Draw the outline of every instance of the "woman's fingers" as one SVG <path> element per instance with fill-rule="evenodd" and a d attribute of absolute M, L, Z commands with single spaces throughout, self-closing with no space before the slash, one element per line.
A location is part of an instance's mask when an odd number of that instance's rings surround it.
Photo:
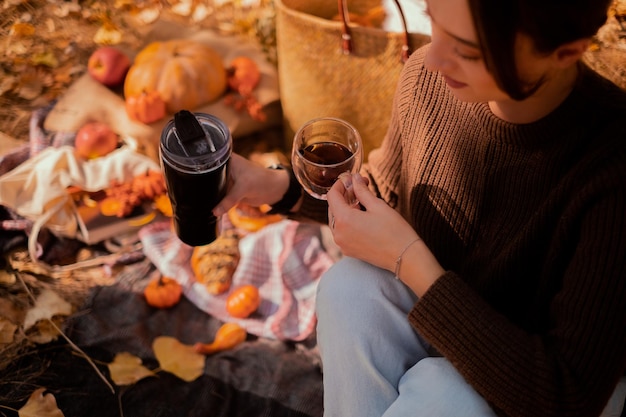
<path fill-rule="evenodd" d="M 225 213 L 239 202 L 242 201 L 255 205 L 266 203 L 267 197 L 264 193 L 267 188 L 268 181 L 272 181 L 270 170 L 255 163 L 235 153 L 233 153 L 229 162 L 230 166 L 230 175 L 228 189 L 226 195 L 214 209 L 212 214 L 219 216 Z"/>
<path fill-rule="evenodd" d="M 350 206 L 355 206 L 359 204 L 359 202 L 356 197 L 354 192 L 352 174 L 346 172 L 339 175 L 338 179 L 340 180 L 344 187 L 344 196 L 346 203 Z"/>
<path fill-rule="evenodd" d="M 368 180 L 357 173 L 352 175 L 352 189 L 356 199 L 365 209 L 370 205 L 380 201 L 372 192 L 368 187 Z"/>

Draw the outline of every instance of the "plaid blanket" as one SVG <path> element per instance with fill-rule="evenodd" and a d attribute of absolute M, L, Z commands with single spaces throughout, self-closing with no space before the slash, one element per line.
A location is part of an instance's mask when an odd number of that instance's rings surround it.
<path fill-rule="evenodd" d="M 319 278 L 334 262 L 330 255 L 324 250 L 320 242 L 320 226 L 284 220 L 267 226 L 256 232 L 245 235 L 239 242 L 240 261 L 233 275 L 232 287 L 250 283 L 259 289 L 262 301 L 256 313 L 245 319 L 235 319 L 229 316 L 225 309 L 226 293 L 215 296 L 209 293 L 203 284 L 196 282 L 190 263 L 193 248 L 185 244 L 173 233 L 169 222 L 154 223 L 143 228 L 139 233 L 146 255 L 156 266 L 162 274 L 175 278 L 185 287 L 185 296 L 201 310 L 223 321 L 235 321 L 252 334 L 273 339 L 298 341 L 306 339 L 314 329 L 316 321 L 314 309 L 317 283 Z M 222 220 L 225 228 L 232 227 L 225 216 Z"/>

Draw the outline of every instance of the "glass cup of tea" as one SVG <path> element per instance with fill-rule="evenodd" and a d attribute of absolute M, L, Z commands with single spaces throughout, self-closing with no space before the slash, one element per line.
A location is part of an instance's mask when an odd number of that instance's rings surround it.
<path fill-rule="evenodd" d="M 297 179 L 306 191 L 315 198 L 325 200 L 327 193 L 342 173 L 355 173 L 360 170 L 363 158 L 362 140 L 356 128 L 344 120 L 331 117 L 322 117 L 308 121 L 296 132 L 292 148 L 292 166 Z"/>

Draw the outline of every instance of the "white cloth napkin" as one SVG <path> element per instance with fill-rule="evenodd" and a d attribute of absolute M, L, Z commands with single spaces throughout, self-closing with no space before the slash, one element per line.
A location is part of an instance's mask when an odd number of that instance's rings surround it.
<path fill-rule="evenodd" d="M 77 186 L 87 191 L 94 192 L 107 188 L 112 180 L 125 181 L 150 169 L 159 170 L 158 164 L 148 157 L 138 153 L 127 146 L 123 146 L 105 156 L 89 160 L 83 159 L 75 155 L 74 148 L 69 145 L 57 148 L 48 148 L 0 177 L 0 204 L 10 208 L 20 215 L 35 222 L 41 222 L 55 234 L 68 237 L 76 237 L 79 230 L 75 204 L 67 191 L 68 186 Z"/>

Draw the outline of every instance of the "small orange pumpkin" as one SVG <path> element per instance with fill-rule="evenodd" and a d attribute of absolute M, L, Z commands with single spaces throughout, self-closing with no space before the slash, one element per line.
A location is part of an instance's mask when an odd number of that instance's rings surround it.
<path fill-rule="evenodd" d="M 243 285 L 232 291 L 227 298 L 226 303 L 226 310 L 232 317 L 239 318 L 245 318 L 249 316 L 259 307 L 261 299 L 258 289 L 252 285 Z"/>
<path fill-rule="evenodd" d="M 160 275 L 159 278 L 153 280 L 144 288 L 144 296 L 148 305 L 158 308 L 168 308 L 174 306 L 180 301 L 182 294 L 182 287 L 179 282 L 172 278 Z"/>
<path fill-rule="evenodd" d="M 261 74 L 257 64 L 254 60 L 246 56 L 237 56 L 231 61 L 230 65 L 227 69 L 228 77 L 228 84 L 231 89 L 239 93 L 243 96 L 250 95 L 260 82 Z"/>
<path fill-rule="evenodd" d="M 145 92 L 145 91 L 137 95 L 131 96 L 127 96 L 125 100 L 125 105 L 126 111 L 130 119 L 138 121 L 147 124 L 155 122 L 165 117 L 166 113 L 166 105 L 158 91 Z"/>
<path fill-rule="evenodd" d="M 129 70 L 124 83 L 124 97 L 136 96 L 144 92 L 158 91 L 166 104 L 167 111 L 172 114 L 184 109 L 192 110 L 201 105 L 214 101 L 225 93 L 227 86 L 227 71 L 220 55 L 211 47 L 202 43 L 185 39 L 172 39 L 174 40 L 152 42 L 139 52 Z"/>

